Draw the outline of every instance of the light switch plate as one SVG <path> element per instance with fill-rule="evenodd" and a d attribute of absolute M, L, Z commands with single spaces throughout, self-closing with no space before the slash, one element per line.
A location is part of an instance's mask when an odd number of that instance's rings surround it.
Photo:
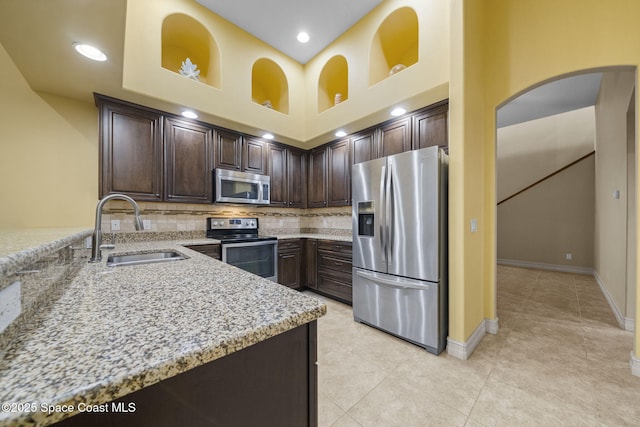
<path fill-rule="evenodd" d="M 6 288 L 0 291 L 0 333 L 4 331 L 21 313 L 21 285 L 19 281 L 15 281 Z"/>
<path fill-rule="evenodd" d="M 120 229 L 120 220 L 111 220 L 111 231 L 119 231 Z"/>
<path fill-rule="evenodd" d="M 151 220 L 143 220 L 143 226 L 144 230 L 151 230 Z"/>

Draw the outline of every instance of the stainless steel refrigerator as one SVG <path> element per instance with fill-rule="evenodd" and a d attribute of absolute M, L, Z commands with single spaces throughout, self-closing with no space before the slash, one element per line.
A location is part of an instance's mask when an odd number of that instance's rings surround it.
<path fill-rule="evenodd" d="M 352 169 L 353 275 L 353 311 L 355 320 L 373 326 L 421 346 L 438 355 L 445 347 L 447 332 L 447 183 L 448 157 L 445 152 L 437 147 L 429 147 L 353 165 Z"/>

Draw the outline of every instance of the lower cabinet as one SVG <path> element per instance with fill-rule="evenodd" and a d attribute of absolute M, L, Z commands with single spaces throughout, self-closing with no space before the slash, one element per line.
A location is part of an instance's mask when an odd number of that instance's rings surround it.
<path fill-rule="evenodd" d="M 221 260 L 221 244 L 204 244 L 202 245 L 194 245 L 184 246 L 189 249 L 193 250 L 208 256 L 216 259 Z"/>
<path fill-rule="evenodd" d="M 304 258 L 303 245 L 303 239 L 282 239 L 278 241 L 278 283 L 294 289 L 301 289 L 303 286 L 301 281 Z"/>
<path fill-rule="evenodd" d="M 352 244 L 349 242 L 341 242 L 330 240 L 317 240 L 317 290 L 318 292 L 337 299 L 346 303 L 352 304 Z"/>
<path fill-rule="evenodd" d="M 315 292 L 348 304 L 352 304 L 352 246 L 351 242 L 317 239 L 278 239 L 278 283 L 294 289 L 311 289 Z"/>
<path fill-rule="evenodd" d="M 314 427 L 318 426 L 317 371 L 317 322 L 313 321 L 248 347 L 149 386 L 108 403 L 107 409 L 120 408 L 125 411 L 84 412 L 61 421 L 59 426 L 219 426 L 305 426 Z"/>

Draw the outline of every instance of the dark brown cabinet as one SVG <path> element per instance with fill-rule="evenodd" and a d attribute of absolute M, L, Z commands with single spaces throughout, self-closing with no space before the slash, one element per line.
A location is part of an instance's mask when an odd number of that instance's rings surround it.
<path fill-rule="evenodd" d="M 267 151 L 268 165 L 267 169 L 271 184 L 271 192 L 270 197 L 272 206 L 278 206 L 298 208 L 306 208 L 307 204 L 307 186 L 306 167 L 307 161 L 306 152 L 302 150 L 291 148 L 278 144 L 269 144 Z"/>
<path fill-rule="evenodd" d="M 99 194 L 100 198 L 110 194 L 119 193 L 126 194 L 138 200 L 155 201 L 161 201 L 163 196 L 162 179 L 163 170 L 162 129 L 163 117 L 159 113 L 106 97 L 96 95 L 95 99 L 100 111 L 100 188 Z"/>
<path fill-rule="evenodd" d="M 288 207 L 297 208 L 307 208 L 307 190 L 306 175 L 307 157 L 306 152 L 302 150 L 292 149 L 287 148 L 287 185 Z"/>
<path fill-rule="evenodd" d="M 271 206 L 288 206 L 287 187 L 287 151 L 284 146 L 273 144 L 269 144 L 267 148 L 267 159 L 268 163 L 267 170 L 270 177 L 270 202 Z"/>
<path fill-rule="evenodd" d="M 220 129 L 216 129 L 216 146 L 215 167 L 218 168 L 236 170 L 241 170 L 242 166 L 242 135 L 237 133 Z"/>
<path fill-rule="evenodd" d="M 321 293 L 350 304 L 352 303 L 352 246 L 351 242 L 342 242 L 330 240 L 317 240 L 317 286 L 316 290 Z"/>
<path fill-rule="evenodd" d="M 213 131 L 211 127 L 173 118 L 166 118 L 164 133 L 165 151 L 164 155 L 165 161 L 165 185 L 164 200 L 176 202 L 195 203 L 212 203 L 212 176 L 211 171 L 213 163 Z"/>
<path fill-rule="evenodd" d="M 267 174 L 267 143 L 256 138 L 245 136 L 242 147 L 243 156 L 242 157 L 242 165 L 244 171 L 263 175 Z"/>
<path fill-rule="evenodd" d="M 327 163 L 327 146 L 323 146 L 312 150 L 309 154 L 309 167 L 308 190 L 308 207 L 312 208 L 327 207 L 327 174 L 328 170 Z"/>
<path fill-rule="evenodd" d="M 221 244 L 204 244 L 202 245 L 189 245 L 184 247 L 186 247 L 215 259 L 221 260 Z"/>
<path fill-rule="evenodd" d="M 317 289 L 317 239 L 306 239 L 305 246 L 306 286 L 313 289 Z"/>
<path fill-rule="evenodd" d="M 448 146 L 448 103 L 444 103 L 437 106 L 413 115 L 412 120 L 412 127 L 413 131 L 412 142 L 412 149 L 420 149 L 436 145 L 444 148 Z"/>
<path fill-rule="evenodd" d="M 278 241 L 278 283 L 294 289 L 299 289 L 303 287 L 301 280 L 302 276 L 303 260 L 303 243 L 302 239 L 283 239 Z"/>
<path fill-rule="evenodd" d="M 328 183 L 327 187 L 328 201 L 328 206 L 348 206 L 351 202 L 351 195 L 350 191 L 351 177 L 350 144 L 349 138 L 329 145 L 327 148 L 328 160 Z"/>
<path fill-rule="evenodd" d="M 378 147 L 377 157 L 383 157 L 411 150 L 411 117 L 405 117 L 391 122 L 384 125 L 379 128 Z"/>
<path fill-rule="evenodd" d="M 375 158 L 377 148 L 375 139 L 376 131 L 375 129 L 369 129 L 369 130 L 361 132 L 352 136 L 351 139 L 353 164 L 364 162 Z"/>

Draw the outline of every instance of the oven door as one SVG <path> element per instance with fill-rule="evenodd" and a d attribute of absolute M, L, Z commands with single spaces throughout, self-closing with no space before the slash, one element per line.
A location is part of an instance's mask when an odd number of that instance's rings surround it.
<path fill-rule="evenodd" d="M 267 279 L 277 282 L 277 240 L 268 240 L 266 241 L 236 243 L 226 243 L 222 242 L 221 246 L 222 252 L 222 261 Z"/>

